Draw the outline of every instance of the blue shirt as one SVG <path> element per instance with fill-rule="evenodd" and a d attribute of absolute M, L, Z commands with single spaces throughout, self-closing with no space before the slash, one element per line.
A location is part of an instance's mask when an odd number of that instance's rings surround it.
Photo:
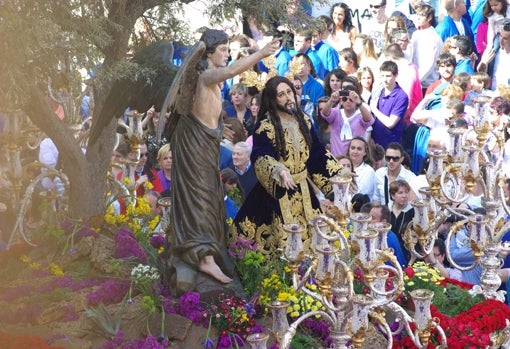
<path fill-rule="evenodd" d="M 390 230 L 387 234 L 387 244 L 389 248 L 392 248 L 399 264 L 403 267 L 407 265 L 407 261 L 404 256 L 402 249 L 399 242 L 398 238 L 395 233 Z"/>
<path fill-rule="evenodd" d="M 471 64 L 471 59 L 461 59 L 457 61 L 454 73 L 456 75 L 460 73 L 465 72 L 471 75 L 472 74 L 475 72 Z"/>
<path fill-rule="evenodd" d="M 292 58 L 290 54 L 286 49 L 280 48 L 280 50 L 275 54 L 276 64 L 275 62 L 275 67 L 278 72 L 279 77 L 280 76 L 285 76 L 285 75 L 289 70 L 289 62 L 290 62 Z"/>
<path fill-rule="evenodd" d="M 326 74 L 333 70 L 337 68 L 339 64 L 339 55 L 337 51 L 330 45 L 322 41 L 321 41 L 315 45 L 314 49 L 318 56 L 321 60 L 326 72 Z M 325 79 L 322 76 L 321 79 Z"/>
<path fill-rule="evenodd" d="M 473 252 L 470 243 L 470 238 L 468 233 L 464 227 L 463 229 L 459 230 L 455 236 L 450 242 L 450 254 L 455 263 L 463 267 L 468 267 L 474 263 L 475 259 L 472 253 Z M 480 279 L 482 271 L 481 265 L 479 263 L 474 269 L 466 271 L 462 271 L 462 281 L 470 283 L 476 285 L 480 284 Z"/>
<path fill-rule="evenodd" d="M 302 92 L 302 100 L 306 100 L 311 101 L 316 107 L 318 104 L 318 100 L 319 98 L 324 96 L 324 89 L 322 85 L 314 78 L 310 75 L 307 80 L 303 85 Z"/>
<path fill-rule="evenodd" d="M 234 106 L 228 106 L 224 108 L 224 110 L 226 113 L 227 117 L 233 118 L 237 118 L 237 112 Z M 246 108 L 243 119 L 246 121 L 251 117 L 251 113 L 250 109 Z"/>

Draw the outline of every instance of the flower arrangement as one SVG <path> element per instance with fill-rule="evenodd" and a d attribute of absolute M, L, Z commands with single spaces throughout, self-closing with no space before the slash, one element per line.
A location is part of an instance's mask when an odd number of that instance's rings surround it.
<path fill-rule="evenodd" d="M 510 308 L 497 300 L 487 299 L 471 307 L 469 310 L 462 312 L 455 316 L 449 317 L 443 314 L 433 305 L 431 307 L 431 313 L 433 317 L 437 317 L 446 334 L 448 346 L 449 349 L 468 349 L 485 348 L 490 345 L 493 345 L 490 334 L 503 330 L 506 326 L 506 321 L 510 319 Z M 414 349 L 416 347 L 409 337 L 405 336 L 399 341 L 395 341 L 393 348 L 399 348 Z M 431 342 L 427 348 L 434 348 L 438 344 L 437 339 L 437 332 L 432 332 Z"/>
<path fill-rule="evenodd" d="M 233 347 L 237 348 L 244 345 L 244 341 L 249 334 L 262 332 L 262 328 L 256 324 L 254 317 L 256 313 L 253 302 L 254 300 L 248 302 L 235 297 L 228 297 L 224 296 L 219 299 L 218 304 L 210 304 L 208 307 L 209 319 L 209 330 L 213 324 L 219 330 L 220 334 L 218 341 L 217 348 L 229 348 Z M 205 348 L 212 348 L 210 338 L 206 338 Z"/>
<path fill-rule="evenodd" d="M 159 279 L 159 274 L 158 270 L 154 267 L 141 264 L 139 264 L 131 270 L 131 283 L 135 286 L 141 291 L 143 295 L 152 295 L 153 284 Z"/>
<path fill-rule="evenodd" d="M 204 344 L 206 348 L 227 348 L 243 346 L 246 335 L 264 331 L 256 322 L 257 309 L 267 313 L 266 305 L 272 300 L 291 301 L 287 313 L 290 318 L 294 319 L 309 311 L 324 309 L 321 303 L 302 293 L 293 291 L 287 261 L 281 259 L 269 261 L 257 251 L 256 242 L 239 240 L 229 246 L 229 252 L 237 267 L 244 287 L 248 294 L 253 297 L 249 302 L 225 295 L 213 304 L 203 304 L 198 293 L 189 292 L 176 299 L 169 297 L 159 281 L 159 275 L 155 267 L 159 253 L 164 249 L 165 237 L 151 232 L 151 227 L 155 221 L 143 199 L 137 205 L 129 207 L 125 215 L 104 217 L 115 241 L 114 262 L 130 267 L 110 278 L 100 278 L 81 280 L 69 272 L 68 266 L 57 261 L 42 261 L 25 249 L 15 247 L 5 252 L 14 256 L 10 264 L 17 263 L 26 275 L 41 277 L 53 276 L 53 282 L 42 283 L 35 291 L 25 285 L 8 290 L 1 295 L 0 300 L 8 302 L 28 297 L 35 298 L 53 292 L 67 292 L 93 286 L 97 286 L 86 295 L 88 306 L 99 306 L 122 302 L 131 297 L 130 289 L 142 293 L 141 304 L 149 317 L 161 310 L 163 319 L 165 313 L 177 313 L 191 319 L 196 326 L 219 329 L 219 337 L 213 341 L 210 337 Z M 434 290 L 435 294 L 432 315 L 440 319 L 442 327 L 447 329 L 448 348 L 481 348 L 490 344 L 489 334 L 503 329 L 510 318 L 510 309 L 497 301 L 483 301 L 480 296 L 472 298 L 466 290 L 460 288 L 467 286 L 440 277 L 438 272 L 424 263 L 417 263 L 405 271 L 406 294 L 416 288 L 426 288 Z M 301 346 L 293 342 L 292 348 L 329 347 L 331 343 L 329 336 L 329 326 L 319 318 L 309 318 L 300 325 L 298 338 L 304 338 Z M 146 338 L 129 341 L 125 339 L 121 330 L 117 330 L 102 348 L 164 348 L 168 343 L 164 337 L 155 337 L 149 334 Z M 87 236 L 96 236 L 100 233 L 81 222 L 61 223 L 61 246 L 69 254 L 80 237 Z M 26 313 L 22 318 L 27 320 L 35 318 L 45 310 L 35 302 L 20 310 Z M 414 348 L 408 336 L 394 341 L 394 348 Z M 8 314 L 0 311 L 0 318 L 8 324 L 20 319 L 20 313 Z M 76 310 L 69 308 L 62 311 L 64 319 L 76 319 Z M 318 288 L 313 278 L 308 278 L 307 287 L 312 290 Z M 347 237 L 353 231 L 350 225 L 344 232 Z M 433 332 L 431 342 L 437 341 L 437 334 Z M 301 265 L 300 273 L 307 269 L 308 265 Z M 8 263 L 0 264 L 0 268 L 6 268 Z M 0 338 L 0 347 L 10 347 L 2 343 Z M 357 293 L 367 292 L 362 287 Z M 5 260 L 0 253 L 0 261 Z"/>
<path fill-rule="evenodd" d="M 257 252 L 257 246 L 256 242 L 247 241 L 239 237 L 236 241 L 231 243 L 228 252 L 237 268 L 241 281 L 248 296 L 252 296 L 256 293 L 260 286 L 267 266 L 266 261 L 263 255 Z"/>

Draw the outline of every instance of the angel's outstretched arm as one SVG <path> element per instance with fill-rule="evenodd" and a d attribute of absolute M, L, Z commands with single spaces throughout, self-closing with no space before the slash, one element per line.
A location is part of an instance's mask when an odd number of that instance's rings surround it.
<path fill-rule="evenodd" d="M 259 50 L 250 55 L 237 60 L 232 64 L 228 66 L 215 69 L 207 69 L 199 75 L 203 84 L 207 86 L 215 85 L 235 76 L 244 72 L 256 64 L 261 60 L 275 53 L 279 49 L 280 45 L 279 43 L 280 39 L 274 39 Z"/>

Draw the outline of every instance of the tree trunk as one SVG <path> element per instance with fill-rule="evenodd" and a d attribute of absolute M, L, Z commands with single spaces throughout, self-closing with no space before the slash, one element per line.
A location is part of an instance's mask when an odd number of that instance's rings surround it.
<path fill-rule="evenodd" d="M 30 103 L 23 109 L 35 125 L 45 132 L 53 140 L 59 151 L 59 158 L 63 167 L 63 171 L 69 178 L 70 183 L 69 196 L 70 217 L 86 219 L 104 213 L 105 209 L 106 176 L 110 166 L 111 156 L 115 142 L 115 132 L 117 120 L 114 118 L 101 134 L 96 144 L 84 153 L 74 136 L 73 131 L 68 124 L 57 117 L 49 107 L 43 94 L 35 88 L 30 88 Z"/>

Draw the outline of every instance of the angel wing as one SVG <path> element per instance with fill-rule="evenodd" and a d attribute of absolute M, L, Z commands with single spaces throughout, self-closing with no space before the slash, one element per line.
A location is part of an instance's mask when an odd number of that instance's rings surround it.
<path fill-rule="evenodd" d="M 200 41 L 189 50 L 182 65 L 176 75 L 168 92 L 161 110 L 167 110 L 167 104 L 170 111 L 170 117 L 165 130 L 167 139 L 170 140 L 176 125 L 181 115 L 188 113 L 192 105 L 198 78 L 197 66 L 203 55 L 206 48 L 204 43 Z M 157 132 L 158 140 L 162 133 L 163 124 L 159 122 Z"/>
<path fill-rule="evenodd" d="M 144 112 L 153 105 L 160 105 L 175 75 L 175 68 L 172 63 L 173 51 L 173 46 L 172 42 L 166 41 L 161 41 L 152 44 L 136 52 L 131 62 L 138 66 L 137 72 L 116 80 L 113 85 L 108 94 L 99 115 L 94 115 L 92 126 L 89 138 L 89 144 L 94 144 L 97 140 L 104 129 L 114 117 L 118 118 L 122 116 L 126 108 L 129 107 L 133 110 L 137 110 L 141 113 Z"/>

